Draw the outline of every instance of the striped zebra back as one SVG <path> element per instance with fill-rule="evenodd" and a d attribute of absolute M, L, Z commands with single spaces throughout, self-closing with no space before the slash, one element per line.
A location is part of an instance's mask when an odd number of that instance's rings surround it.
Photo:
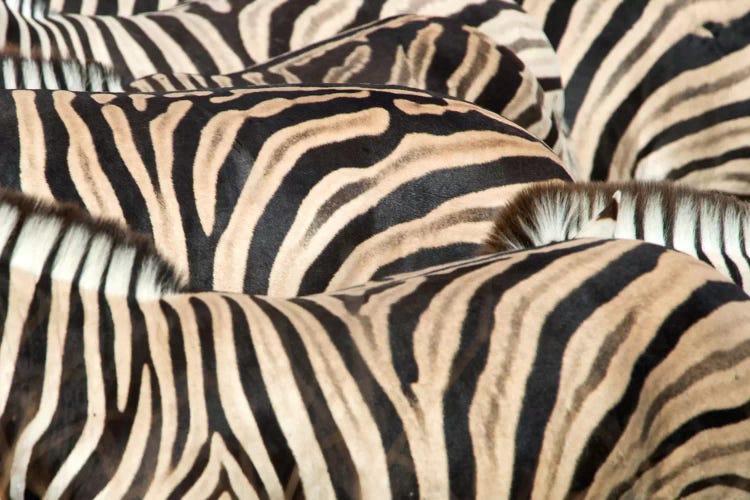
<path fill-rule="evenodd" d="M 6 251 L 0 258 L 0 314 L 6 314 L 0 341 L 4 396 L 0 401 L 0 490 L 12 499 L 36 495 L 114 498 L 122 495 L 212 497 L 228 493 L 238 497 L 418 497 L 541 498 L 674 497 L 711 489 L 747 473 L 745 440 L 750 431 L 747 296 L 704 263 L 661 247 L 630 241 L 586 241 L 471 259 L 328 293 L 289 299 L 212 292 L 137 299 L 77 288 L 59 277 L 77 274 L 77 266 L 44 268 L 42 278 L 30 281 Z"/>
<path fill-rule="evenodd" d="M 545 91 L 561 93 L 561 85 L 554 51 L 534 20 L 513 3 L 498 0 L 433 2 L 423 5 L 419 1 L 377 2 L 354 1 L 350 2 L 294 0 L 267 2 L 246 0 L 188 2 L 159 12 L 148 12 L 132 16 L 84 16 L 76 14 L 53 13 L 43 16 L 20 10 L 16 4 L 0 3 L 0 16 L 8 19 L 5 29 L 0 28 L 0 48 L 17 45 L 24 57 L 39 51 L 44 58 L 51 58 L 56 54 L 65 59 L 76 59 L 83 63 L 93 61 L 112 68 L 127 81 L 156 73 L 183 73 L 212 75 L 236 72 L 280 54 L 329 38 L 347 29 L 394 15 L 407 14 L 448 17 L 461 24 L 478 27 L 498 44 L 510 47 L 541 81 Z"/>
<path fill-rule="evenodd" d="M 77 202 L 90 212 L 127 223 L 131 229 L 152 235 L 158 249 L 189 277 L 192 288 L 288 295 L 318 292 L 364 282 L 368 279 L 471 256 L 489 231 L 495 211 L 528 182 L 571 178 L 557 157 L 541 142 L 516 125 L 474 105 L 417 91 L 353 86 L 291 86 L 152 94 L 78 94 L 62 91 L 19 91 L 0 93 L 0 116 L 7 129 L 0 137 L 0 153 L 4 167 L 1 184 L 44 198 Z"/>
<path fill-rule="evenodd" d="M 571 148 L 576 152 L 582 179 L 620 181 L 631 180 L 676 180 L 700 189 L 718 190 L 745 196 L 750 195 L 750 178 L 747 174 L 750 134 L 747 118 L 750 112 L 750 5 L 746 2 L 639 0 L 635 1 L 553 0 L 542 2 L 519 0 L 519 4 L 542 24 L 557 53 L 565 86 L 565 117 L 571 128 Z"/>
<path fill-rule="evenodd" d="M 670 183 L 632 183 L 541 183 L 521 192 L 507 205 L 499 211 L 493 231 L 485 245 L 485 251 L 492 252 L 534 247 L 565 240 L 584 237 L 638 239 L 676 249 L 707 262 L 746 290 L 750 290 L 750 205 L 733 197 L 716 192 L 705 192 Z"/>
<path fill-rule="evenodd" d="M 573 155 L 566 148 L 565 128 L 561 121 L 562 105 L 557 96 L 558 89 L 546 94 L 535 76 L 509 48 L 495 45 L 492 39 L 475 28 L 459 24 L 455 20 L 411 15 L 391 18 L 360 27 L 296 51 L 278 56 L 241 72 L 219 75 L 157 74 L 132 81 L 128 88 L 140 91 L 165 91 L 275 84 L 321 83 L 336 84 L 379 84 L 398 85 L 435 92 L 467 100 L 508 118 L 543 140 L 573 169 L 574 163 Z"/>

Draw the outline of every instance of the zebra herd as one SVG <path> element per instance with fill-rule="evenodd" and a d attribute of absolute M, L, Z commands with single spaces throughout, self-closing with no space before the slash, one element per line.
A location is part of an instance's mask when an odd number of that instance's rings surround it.
<path fill-rule="evenodd" d="M 750 148 L 750 6 L 727 0 L 183 0 L 3 0 L 0 14 L 0 498 L 450 498 L 750 498 L 750 207 Z"/>

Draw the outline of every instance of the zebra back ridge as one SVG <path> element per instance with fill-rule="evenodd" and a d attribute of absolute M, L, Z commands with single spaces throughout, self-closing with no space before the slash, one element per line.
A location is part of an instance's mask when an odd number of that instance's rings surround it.
<path fill-rule="evenodd" d="M 493 229 L 484 245 L 484 251 L 491 252 L 534 247 L 565 240 L 586 237 L 638 239 L 675 249 L 705 261 L 747 290 L 750 284 L 750 205 L 732 196 L 718 192 L 707 192 L 668 182 L 633 182 L 623 183 L 540 183 L 523 190 L 507 205 L 498 212 Z"/>

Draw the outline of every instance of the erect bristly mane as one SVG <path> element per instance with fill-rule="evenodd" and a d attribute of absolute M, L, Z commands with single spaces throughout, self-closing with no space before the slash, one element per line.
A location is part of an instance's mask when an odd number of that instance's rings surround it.
<path fill-rule="evenodd" d="M 498 211 L 493 228 L 483 248 L 483 253 L 495 252 L 533 247 L 580 237 L 592 236 L 640 239 L 679 249 L 681 242 L 709 244 L 728 238 L 750 238 L 750 205 L 732 196 L 713 191 L 701 191 L 669 182 L 653 182 L 633 181 L 620 183 L 611 182 L 539 183 L 522 190 L 507 204 Z M 607 230 L 595 228 L 596 223 L 611 221 Z"/>
<path fill-rule="evenodd" d="M 45 58 L 39 54 L 35 53 L 29 55 L 21 54 L 15 46 L 9 46 L 0 50 L 0 78 L 5 89 L 59 89 L 75 91 L 112 91 L 117 92 L 123 90 L 122 78 L 112 70 L 95 62 L 82 63 L 77 60 L 57 57 Z"/>
<path fill-rule="evenodd" d="M 107 295 L 124 296 L 134 295 L 138 298 L 150 299 L 177 292 L 183 287 L 183 278 L 177 274 L 172 266 L 158 254 L 150 240 L 144 236 L 126 229 L 119 224 L 90 216 L 74 204 L 45 202 L 21 193 L 0 188 L 0 264 L 9 265 L 11 269 L 20 269 L 37 276 L 49 273 L 52 279 L 73 282 L 82 290 L 104 291 Z"/>

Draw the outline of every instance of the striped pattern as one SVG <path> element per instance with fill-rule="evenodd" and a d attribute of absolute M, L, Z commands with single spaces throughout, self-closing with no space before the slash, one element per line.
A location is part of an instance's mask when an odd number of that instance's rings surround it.
<path fill-rule="evenodd" d="M 126 16 L 138 13 L 164 10 L 175 6 L 180 3 L 185 3 L 189 0 L 20 0 L 21 2 L 25 1 L 29 1 L 33 3 L 43 2 L 48 12 L 65 13 L 89 15 L 115 15 Z"/>
<path fill-rule="evenodd" d="M 750 205 L 720 193 L 699 191 L 670 183 L 631 183 L 540 183 L 522 191 L 507 205 L 500 210 L 485 249 L 490 252 L 534 247 L 575 238 L 595 237 L 602 238 L 639 239 L 678 250 L 705 261 L 746 290 L 750 292 Z"/>
<path fill-rule="evenodd" d="M 152 235 L 158 249 L 168 255 L 195 288 L 290 296 L 357 284 L 376 277 L 471 256 L 490 229 L 495 211 L 528 182 L 571 178 L 556 156 L 541 142 L 516 125 L 474 105 L 416 91 L 359 87 L 275 87 L 162 94 L 75 94 L 63 91 L 15 91 L 0 94 L 0 117 L 7 131 L 0 136 L 1 185 L 44 198 L 76 202 L 92 213 L 127 223 L 132 229 Z"/>
<path fill-rule="evenodd" d="M 750 178 L 747 173 L 750 156 L 750 121 L 750 4 L 742 1 L 702 0 L 686 2 L 670 0 L 523 0 L 518 3 L 540 22 L 557 51 L 565 88 L 566 118 L 571 128 L 572 149 L 577 155 L 581 178 L 596 180 L 654 180 L 671 179 L 703 189 L 714 189 L 747 196 L 750 192 Z"/>
<path fill-rule="evenodd" d="M 96 63 L 88 63 L 84 65 L 74 60 L 50 60 L 38 58 L 30 58 L 6 54 L 0 55 L 0 89 L 61 89 L 75 91 L 107 91 L 118 92 L 123 90 L 122 79 L 110 70 Z"/>
<path fill-rule="evenodd" d="M 0 298 L 9 306 L 0 346 L 7 393 L 0 403 L 0 455 L 4 457 L 0 488 L 12 498 L 23 498 L 26 493 L 111 498 L 126 493 L 140 498 L 167 495 L 207 498 L 230 494 L 243 498 L 365 496 L 375 498 L 474 496 L 482 498 L 543 498 L 672 497 L 724 487 L 724 493 L 747 492 L 747 451 L 750 354 L 748 297 L 701 262 L 663 248 L 635 242 L 568 242 L 543 249 L 473 259 L 363 285 L 339 292 L 289 299 L 215 293 L 167 296 L 159 300 L 136 300 L 91 292 L 57 277 L 78 274 L 79 260 L 39 277 L 6 261 L 0 265 Z M 101 268 L 90 280 L 106 290 L 117 275 Z M 54 249 L 45 260 L 59 262 Z"/>
<path fill-rule="evenodd" d="M 477 27 L 491 37 L 497 44 L 506 46 L 516 54 L 540 80 L 547 92 L 560 89 L 559 71 L 554 52 L 534 20 L 512 3 L 500 0 L 437 2 L 424 3 L 419 0 L 378 2 L 359 0 L 343 2 L 336 0 L 291 0 L 208 2 L 198 0 L 166 10 L 121 17 L 97 17 L 68 14 L 34 15 L 11 4 L 0 4 L 0 19 L 7 19 L 6 23 L 0 22 L 0 47 L 18 47 L 22 55 L 30 56 L 38 52 L 45 58 L 76 59 L 83 63 L 93 61 L 114 69 L 128 81 L 159 72 L 165 73 L 218 74 L 236 72 L 275 56 L 333 36 L 349 28 L 380 19 L 405 13 L 449 17 L 459 23 Z"/>
<path fill-rule="evenodd" d="M 567 150 L 561 124 L 562 104 L 559 100 L 559 88 L 554 88 L 547 95 L 536 77 L 510 49 L 497 45 L 479 30 L 462 25 L 451 19 L 417 16 L 398 16 L 366 25 L 296 51 L 276 57 L 241 72 L 224 75 L 157 74 L 134 81 L 127 87 L 142 91 L 167 91 L 222 87 L 243 87 L 268 84 L 328 83 L 335 84 L 356 83 L 397 85 L 426 90 L 467 100 L 504 116 L 543 140 L 573 169 L 573 155 Z"/>

